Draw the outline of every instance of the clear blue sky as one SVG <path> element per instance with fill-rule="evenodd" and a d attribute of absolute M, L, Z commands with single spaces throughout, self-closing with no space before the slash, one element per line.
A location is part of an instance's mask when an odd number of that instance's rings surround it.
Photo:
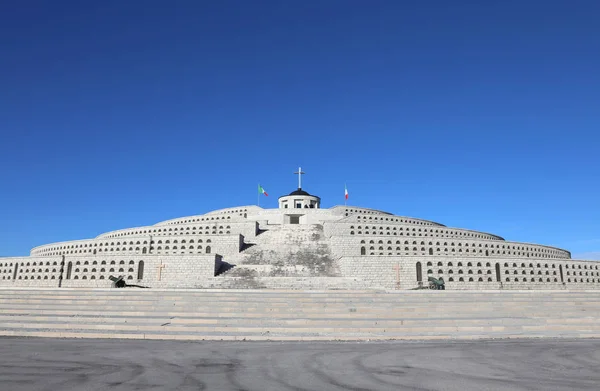
<path fill-rule="evenodd" d="M 155 223 L 170 218 L 204 213 L 215 209 L 256 203 L 258 181 L 270 194 L 260 205 L 275 208 L 277 197 L 295 189 L 297 165 L 305 169 L 304 189 L 321 196 L 325 207 L 343 203 L 344 181 L 348 186 L 351 204 L 498 234 L 510 240 L 553 245 L 600 260 L 600 1 L 352 1 L 348 0 L 306 1 L 21 1 L 2 1 L 0 17 L 0 255 L 27 255 L 31 247 L 56 241 L 89 238 L 106 231 Z"/>

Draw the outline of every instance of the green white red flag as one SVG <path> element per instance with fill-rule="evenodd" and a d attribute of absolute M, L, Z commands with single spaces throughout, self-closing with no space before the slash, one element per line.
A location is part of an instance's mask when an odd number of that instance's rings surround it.
<path fill-rule="evenodd" d="M 264 194 L 262 195 L 268 196 L 268 195 L 264 188 L 259 184 L 258 186 L 258 190 L 259 194 Z"/>

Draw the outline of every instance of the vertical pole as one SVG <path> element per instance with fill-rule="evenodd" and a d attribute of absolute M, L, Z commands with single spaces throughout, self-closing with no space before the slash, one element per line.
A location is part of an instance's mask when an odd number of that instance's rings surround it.
<path fill-rule="evenodd" d="M 261 192 L 257 191 L 257 204 L 260 208 L 260 193 Z M 260 184 L 258 184 L 258 189 L 260 189 Z"/>

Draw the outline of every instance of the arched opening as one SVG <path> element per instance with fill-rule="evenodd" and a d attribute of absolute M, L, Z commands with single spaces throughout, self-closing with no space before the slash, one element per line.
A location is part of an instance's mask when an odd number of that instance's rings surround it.
<path fill-rule="evenodd" d="M 71 277 L 72 267 L 72 263 L 71 260 L 68 264 L 67 269 L 67 274 L 66 279 L 70 279 Z"/>
<path fill-rule="evenodd" d="M 93 251 L 93 255 L 96 255 L 97 251 L 95 248 Z"/>
<path fill-rule="evenodd" d="M 142 249 L 142 254 L 146 254 L 147 253 L 147 249 L 148 248 L 144 247 Z"/>
<path fill-rule="evenodd" d="M 502 281 L 501 280 L 500 265 L 501 264 L 497 263 L 495 264 L 496 280 L 498 282 Z"/>
<path fill-rule="evenodd" d="M 422 267 L 421 262 L 417 262 L 416 267 L 417 281 L 418 283 L 423 281 L 422 276 Z"/>
<path fill-rule="evenodd" d="M 144 261 L 139 261 L 138 265 L 138 269 L 137 278 L 138 280 L 142 280 L 143 279 L 144 267 Z"/>
<path fill-rule="evenodd" d="M 363 245 L 363 247 L 361 247 L 361 255 L 366 255 L 366 249 Z"/>
<path fill-rule="evenodd" d="M 207 246 L 206 248 L 206 252 L 207 254 L 211 253 L 211 246 Z"/>
<path fill-rule="evenodd" d="M 433 255 L 433 248 L 429 248 L 429 255 Z"/>
<path fill-rule="evenodd" d="M 489 256 L 489 252 L 487 249 L 485 252 L 486 257 L 487 256 Z"/>

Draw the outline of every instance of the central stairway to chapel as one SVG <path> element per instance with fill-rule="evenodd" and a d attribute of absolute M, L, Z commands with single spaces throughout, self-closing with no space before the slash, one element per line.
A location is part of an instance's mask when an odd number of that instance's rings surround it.
<path fill-rule="evenodd" d="M 208 288 L 236 288 L 241 289 L 248 288 L 315 289 L 366 289 L 370 287 L 358 278 L 341 276 L 337 259 L 333 256 L 327 239 L 324 234 L 322 225 L 316 224 L 306 225 L 295 224 L 291 225 L 267 225 L 262 233 L 256 236 L 252 244 L 243 249 L 239 254 L 222 259 L 231 267 L 210 281 Z"/>

